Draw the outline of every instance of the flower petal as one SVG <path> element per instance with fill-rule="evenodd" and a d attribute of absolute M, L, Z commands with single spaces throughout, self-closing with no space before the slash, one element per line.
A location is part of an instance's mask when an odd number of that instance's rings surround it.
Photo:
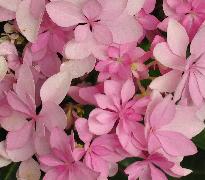
<path fill-rule="evenodd" d="M 70 2 L 66 1 L 52 1 L 46 5 L 46 8 L 47 12 L 52 20 L 58 25 L 62 27 L 68 27 L 76 25 L 80 23 L 83 23 L 84 21 L 83 15 L 81 13 L 81 9 L 74 4 Z"/>
<path fill-rule="evenodd" d="M 179 56 L 179 57 L 186 58 L 186 52 L 189 42 L 189 38 L 184 27 L 179 23 L 176 20 L 170 19 L 168 26 L 167 33 L 167 41 L 169 45 L 169 46 L 173 53 Z"/>

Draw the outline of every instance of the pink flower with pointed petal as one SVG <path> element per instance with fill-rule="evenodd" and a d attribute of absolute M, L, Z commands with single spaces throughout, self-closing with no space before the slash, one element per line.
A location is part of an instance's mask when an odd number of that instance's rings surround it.
<path fill-rule="evenodd" d="M 42 108 L 39 114 L 36 114 L 35 93 L 35 86 L 33 76 L 30 69 L 27 65 L 23 64 L 20 68 L 17 83 L 15 87 L 15 92 L 11 91 L 7 93 L 7 99 L 9 104 L 13 109 L 15 111 L 19 112 L 19 114 L 16 114 L 17 117 L 21 115 L 21 118 L 18 120 L 15 119 L 15 116 L 8 121 L 4 121 L 4 127 L 8 128 L 9 132 L 7 136 L 6 145 L 7 151 L 9 155 L 13 161 L 21 161 L 26 160 L 30 157 L 35 153 L 34 144 L 34 137 L 35 131 L 38 135 L 37 138 L 45 135 L 45 129 L 52 130 L 55 126 L 64 129 L 66 126 L 66 116 L 63 110 L 56 104 L 48 101 L 43 103 Z M 10 129 L 10 124 L 12 120 L 16 123 L 20 123 L 22 125 L 17 129 Z M 20 114 L 22 112 L 23 116 Z M 24 120 L 22 123 L 22 119 Z"/>
<path fill-rule="evenodd" d="M 150 56 L 149 53 L 144 52 L 141 48 L 137 47 L 135 43 L 129 43 L 131 44 L 117 45 L 109 46 L 108 50 L 108 58 L 99 61 L 96 66 L 95 69 L 100 72 L 98 79 L 99 81 L 103 81 L 110 78 L 116 80 L 126 80 L 130 78 L 133 76 L 138 79 L 142 78 L 146 76 L 148 72 L 147 73 L 148 70 L 144 63 L 145 61 L 149 59 Z"/>
<path fill-rule="evenodd" d="M 204 21 L 205 19 L 205 10 L 204 12 L 205 2 L 202 0 L 164 0 L 163 3 L 163 8 L 165 13 L 168 18 L 167 18 L 158 26 L 162 29 L 166 31 L 167 23 L 171 17 L 172 18 L 178 20 L 184 27 L 186 30 L 191 40 L 193 38 L 197 32 Z"/>
<path fill-rule="evenodd" d="M 48 3 L 46 8 L 49 15 L 54 22 L 60 26 L 64 27 L 68 27 L 75 26 L 74 35 L 75 33 L 75 39 L 69 42 L 68 43 L 65 48 L 65 53 L 68 59 L 82 59 L 87 57 L 91 54 L 98 58 L 106 57 L 104 51 L 107 45 L 111 44 L 112 42 L 119 43 L 124 43 L 128 42 L 137 41 L 141 35 L 141 30 L 135 22 L 133 17 L 124 12 L 127 2 L 126 0 L 115 0 L 111 1 L 103 0 L 90 0 L 88 1 L 84 1 L 84 3 L 75 3 L 64 1 L 56 1 Z M 124 28 L 129 26 L 133 28 Z M 81 49 L 78 52 L 77 49 Z"/>
<path fill-rule="evenodd" d="M 90 168 L 97 172 L 98 172 L 102 173 L 100 174 L 101 178 L 105 178 L 113 176 L 117 173 L 118 167 L 116 163 L 124 159 L 124 158 L 129 155 L 123 150 L 121 145 L 116 134 L 108 134 L 100 136 L 95 138 L 93 134 L 89 131 L 88 122 L 86 119 L 79 118 L 75 123 L 76 128 L 81 139 L 85 144 L 85 148 L 86 152 L 84 159 L 84 163 Z"/>
<path fill-rule="evenodd" d="M 136 100 L 137 99 L 132 99 L 135 93 L 135 86 L 132 80 L 128 79 L 125 83 L 121 83 L 118 81 L 109 80 L 105 81 L 104 86 L 104 94 L 99 94 L 95 95 L 96 100 L 99 107 L 95 109 L 90 113 L 88 121 L 89 128 L 91 132 L 97 135 L 108 134 L 113 128 L 117 122 L 116 132 L 123 147 L 130 153 L 135 154 L 139 154 L 139 149 L 143 149 L 145 140 L 144 133 L 144 127 L 138 122 L 142 120 L 142 116 L 145 110 L 146 106 L 150 99 L 146 97 L 142 99 Z"/>
<path fill-rule="evenodd" d="M 44 155 L 39 157 L 40 162 L 44 165 L 48 166 L 48 171 L 47 169 L 46 174 L 43 179 L 46 180 L 54 180 L 58 179 L 67 180 L 81 180 L 82 178 L 83 177 L 90 180 L 96 180 L 99 175 L 100 174 L 96 173 L 87 167 L 80 160 L 84 154 L 84 152 L 83 148 L 77 148 L 74 140 L 73 133 L 69 136 L 67 136 L 65 132 L 60 129 L 56 128 L 52 130 L 50 138 L 51 152 L 50 154 Z"/>
<path fill-rule="evenodd" d="M 181 133 L 168 128 L 163 129 L 163 126 L 164 127 L 172 122 L 175 116 L 176 112 L 176 106 L 172 100 L 171 99 L 171 94 L 163 99 L 162 98 L 162 97 L 155 98 L 150 106 L 147 110 L 145 122 L 146 122 L 146 136 L 148 140 L 148 148 L 149 152 L 155 152 L 160 149 L 162 148 L 164 152 L 165 152 L 170 155 L 175 156 L 185 156 L 195 154 L 197 151 L 197 149 L 190 139 L 189 139 Z"/>
<path fill-rule="evenodd" d="M 149 155 L 142 161 L 138 161 L 130 165 L 125 169 L 125 173 L 129 175 L 128 178 L 130 180 L 134 180 L 139 178 L 141 180 L 146 180 L 150 179 L 155 180 L 167 180 L 167 178 L 164 173 L 165 172 L 170 170 L 174 165 L 174 163 L 170 161 L 165 157 L 161 154 L 157 153 L 152 153 L 154 154 Z"/>
<path fill-rule="evenodd" d="M 203 43 L 205 32 L 205 28 L 203 27 L 199 30 L 194 38 L 191 43 L 190 48 L 190 52 L 191 54 L 186 61 L 186 53 L 189 42 L 188 36 L 183 26 L 174 20 L 170 20 L 167 33 L 168 34 L 167 39 L 167 43 L 160 43 L 155 47 L 154 51 L 154 55 L 157 60 L 162 64 L 167 67 L 171 68 L 172 70 L 162 76 L 155 79 L 150 85 L 151 89 L 155 89 L 164 92 L 176 92 L 174 97 L 175 101 L 181 100 L 187 100 L 189 104 L 194 104 L 198 106 L 202 105 L 204 103 L 205 93 L 205 89 L 203 81 L 205 80 L 204 71 L 204 53 L 205 51 L 203 47 L 204 41 Z"/>

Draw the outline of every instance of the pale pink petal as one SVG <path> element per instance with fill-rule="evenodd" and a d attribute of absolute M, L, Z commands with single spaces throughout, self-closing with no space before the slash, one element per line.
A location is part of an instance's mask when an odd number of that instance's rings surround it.
<path fill-rule="evenodd" d="M 186 56 L 186 52 L 189 42 L 189 38 L 185 29 L 182 25 L 175 20 L 171 19 L 169 22 L 167 32 L 167 41 L 169 45 L 169 46 L 173 53 L 183 58 L 187 57 Z"/>
<path fill-rule="evenodd" d="M 149 14 L 147 15 L 143 15 L 143 17 L 138 18 L 139 22 L 143 25 L 143 29 L 144 28 L 147 30 L 154 30 L 156 29 L 158 24 L 159 24 L 159 20 L 154 16 Z"/>
<path fill-rule="evenodd" d="M 96 0 L 90 0 L 86 2 L 83 7 L 82 10 L 85 16 L 89 19 L 93 19 L 98 18 L 98 17 L 100 14 L 102 10 L 102 7 L 100 3 Z"/>
<path fill-rule="evenodd" d="M 0 7 L 0 21 L 3 22 L 1 21 L 6 21 L 11 20 L 15 18 L 15 13 L 11 11 L 4 8 Z"/>
<path fill-rule="evenodd" d="M 156 0 L 145 0 L 145 2 L 143 8 L 147 14 L 151 13 L 155 8 L 156 2 Z"/>
<path fill-rule="evenodd" d="M 8 69 L 8 67 L 6 59 L 2 56 L 0 56 L 0 81 L 4 78 L 7 73 Z"/>
<path fill-rule="evenodd" d="M 197 118 L 203 122 L 205 118 L 205 104 L 204 104 L 199 108 L 198 109 L 196 113 Z"/>
<path fill-rule="evenodd" d="M 159 169 L 152 165 L 150 167 L 152 180 L 167 180 L 167 178 L 163 172 Z"/>
<path fill-rule="evenodd" d="M 89 30 L 90 32 L 89 27 L 88 25 L 80 25 L 76 27 L 74 31 L 75 40 L 78 42 L 80 42 L 86 40 L 86 39 L 88 35 Z"/>
<path fill-rule="evenodd" d="M 0 0 L 0 6 L 11 11 L 15 11 L 14 12 L 16 11 L 18 6 L 21 1 L 22 0 Z"/>
<path fill-rule="evenodd" d="M 69 139 L 65 132 L 62 130 L 58 128 L 56 128 L 52 130 L 50 138 L 50 142 L 51 148 L 54 148 L 59 150 L 63 152 L 66 152 L 66 149 L 69 149 Z"/>
<path fill-rule="evenodd" d="M 145 2 L 145 0 L 136 0 L 138 1 L 134 0 L 128 0 L 128 1 L 127 5 L 126 10 L 129 15 L 135 15 L 142 9 Z"/>
<path fill-rule="evenodd" d="M 142 27 L 141 26 L 134 18 L 134 17 L 128 15 L 122 14 L 118 19 L 113 22 L 109 24 L 109 27 L 113 35 L 113 42 L 116 43 L 123 44 L 135 41 L 137 41 L 142 37 L 143 33 Z"/>
<path fill-rule="evenodd" d="M 68 42 L 65 46 L 65 54 L 68 59 L 83 59 L 88 57 L 91 53 L 91 49 L 88 43 L 89 42 L 84 42 L 88 40 L 81 41 L 83 42 L 78 42 L 74 40 L 72 40 Z"/>
<path fill-rule="evenodd" d="M 133 80 L 130 79 L 126 81 L 123 85 L 121 91 L 121 97 L 122 103 L 126 103 L 127 102 L 134 96 L 135 92 L 135 86 Z"/>
<path fill-rule="evenodd" d="M 45 136 L 39 136 L 39 135 L 36 131 L 34 138 L 34 143 L 36 152 L 38 155 L 42 155 L 49 154 L 50 152 L 50 144 L 49 139 L 50 135 L 48 131 L 46 131 L 44 135 Z"/>
<path fill-rule="evenodd" d="M 121 93 L 122 83 L 121 83 L 118 81 L 110 80 L 108 80 L 104 82 L 104 93 L 109 96 L 114 97 L 112 96 L 121 97 Z"/>
<path fill-rule="evenodd" d="M 117 111 L 116 107 L 115 107 L 113 102 L 111 98 L 110 97 L 103 94 L 96 94 L 95 97 L 95 99 L 97 103 L 98 107 L 102 108 L 103 109 L 109 109 L 115 111 Z"/>
<path fill-rule="evenodd" d="M 177 70 L 173 70 L 153 80 L 149 86 L 152 89 L 157 90 L 161 92 L 168 92 L 170 93 L 175 91 L 179 83 L 179 82 L 181 79 L 182 72 Z"/>
<path fill-rule="evenodd" d="M 81 60 L 71 60 L 62 64 L 61 67 L 60 71 L 65 71 L 69 73 L 72 77 L 73 78 L 78 78 L 86 74 L 87 73 L 91 72 L 94 68 L 95 67 L 96 59 L 92 56 L 90 56 L 86 58 Z M 83 62 L 83 67 L 82 65 Z"/>
<path fill-rule="evenodd" d="M 181 134 L 176 132 L 166 131 L 158 131 L 157 134 L 157 136 L 161 144 L 163 149 L 169 154 L 175 156 L 185 156 L 192 155 L 196 153 L 197 153 L 197 149 L 193 142 Z M 184 148 L 185 147 L 187 148 Z"/>
<path fill-rule="evenodd" d="M 100 19 L 106 22 L 107 21 L 112 20 L 112 21 L 119 17 L 123 12 L 125 9 L 127 5 L 127 0 L 111 0 L 113 1 L 107 0 L 98 0 L 98 3 L 99 1 L 102 7 L 102 11 L 100 15 Z"/>
<path fill-rule="evenodd" d="M 92 140 L 93 136 L 91 132 L 89 131 L 88 120 L 87 120 L 83 118 L 80 118 L 75 121 L 75 126 L 78 132 L 78 134 L 81 140 L 83 140 L 83 142 L 87 143 L 88 141 L 88 143 Z"/>
<path fill-rule="evenodd" d="M 47 12 L 52 20 L 58 25 L 64 27 L 68 27 L 76 25 L 85 21 L 83 17 L 83 14 L 81 13 L 81 9 L 74 4 L 70 2 L 66 1 L 52 1 L 46 5 L 46 8 Z"/>
<path fill-rule="evenodd" d="M 27 121 L 25 115 L 24 115 L 21 113 L 13 111 L 11 115 L 7 117 L 1 119 L 1 126 L 8 131 L 15 131 L 23 127 L 24 125 Z"/>
<path fill-rule="evenodd" d="M 34 155 L 35 151 L 34 144 L 33 145 L 33 140 L 32 137 L 28 143 L 25 143 L 27 144 L 23 147 L 18 149 L 10 150 L 7 149 L 7 151 L 8 155 L 13 162 L 25 161 L 26 160 L 30 158 Z"/>
<path fill-rule="evenodd" d="M 195 72 L 195 76 L 198 83 L 198 86 L 202 96 L 203 96 L 204 99 L 205 97 L 205 86 L 204 82 L 205 80 L 205 76 L 199 72 Z"/>
<path fill-rule="evenodd" d="M 156 106 L 153 110 L 152 114 L 150 116 L 150 123 L 153 128 L 156 129 L 160 128 L 165 125 L 171 122 L 173 119 L 175 115 L 176 111 L 176 107 L 174 103 L 175 102 L 171 100 L 172 96 L 170 95 L 166 97 L 158 104 Z"/>
<path fill-rule="evenodd" d="M 42 121 L 44 121 L 45 125 L 48 129 L 49 130 L 51 130 L 56 127 L 63 129 L 67 126 L 67 120 L 66 115 L 62 108 L 58 105 L 52 102 L 46 102 L 42 105 L 42 109 L 38 117 L 39 119 L 37 120 Z"/>
<path fill-rule="evenodd" d="M 199 106 L 201 105 L 203 101 L 203 97 L 199 89 L 199 85 L 197 81 L 196 77 L 194 73 L 191 73 L 189 77 L 189 92 L 192 100 L 195 105 Z"/>
<path fill-rule="evenodd" d="M 106 133 L 110 132 L 114 125 L 117 119 L 116 114 L 111 112 L 100 109 L 96 109 L 92 111 L 89 116 L 88 123 L 90 132 L 97 135 L 108 134 Z"/>
<path fill-rule="evenodd" d="M 64 164 L 64 162 L 58 159 L 54 156 L 50 154 L 46 155 L 40 156 L 39 161 L 45 165 L 52 167 L 59 166 Z"/>
<path fill-rule="evenodd" d="M 192 106 L 193 107 L 183 106 L 177 106 L 176 109 L 176 113 L 174 119 L 167 125 L 162 128 L 163 130 L 167 130 L 171 131 L 178 132 L 184 135 L 190 139 L 198 134 L 204 129 L 205 125 L 197 116 L 196 114 L 197 110 L 197 108 Z"/>
<path fill-rule="evenodd" d="M 33 42 L 36 40 L 42 19 L 44 13 L 45 5 L 45 0 L 41 0 L 40 2 L 37 2 L 44 6 L 40 6 L 39 9 L 38 13 L 38 18 L 35 17 L 30 10 L 30 8 L 32 0 L 22 0 L 17 9 L 16 16 L 16 20 L 19 28 L 21 32 L 29 41 Z"/>
<path fill-rule="evenodd" d="M 72 78 L 72 77 L 69 72 L 61 72 L 54 75 L 47 79 L 43 85 L 42 86 L 40 92 L 40 94 L 42 102 L 51 101 L 57 104 L 60 104 L 65 97 L 68 91 Z M 48 90 L 49 88 L 49 92 Z"/>
<path fill-rule="evenodd" d="M 89 87 L 81 88 L 79 91 L 79 96 L 85 101 L 90 104 L 92 104 L 96 105 L 97 103 L 94 95 L 99 93 L 101 92 L 100 88 L 94 87 L 93 86 Z M 90 94 L 93 94 L 93 96 L 90 96 Z"/>
<path fill-rule="evenodd" d="M 158 61 L 163 65 L 167 67 L 179 70 L 182 70 L 183 72 L 185 65 L 185 59 L 183 59 L 180 57 L 172 53 L 168 46 L 169 45 L 165 42 L 164 42 L 157 44 L 155 47 L 153 52 L 154 56 L 156 59 Z"/>
<path fill-rule="evenodd" d="M 22 148 L 29 140 L 30 142 L 30 138 L 32 138 L 33 127 L 33 123 L 28 123 L 30 122 L 26 123 L 25 124 L 25 125 L 16 131 L 9 132 L 6 139 L 6 143 L 7 149 L 11 150 L 13 149 Z"/>
<path fill-rule="evenodd" d="M 200 29 L 199 30 L 196 34 L 193 40 L 192 41 L 190 48 L 190 50 L 191 54 L 192 54 L 196 56 L 198 56 L 205 52 L 205 44 L 204 46 L 205 40 L 204 41 L 205 36 L 205 26 Z"/>
<path fill-rule="evenodd" d="M 34 101 L 35 97 L 35 85 L 33 76 L 31 70 L 28 65 L 24 64 L 20 66 L 17 82 L 15 89 L 16 92 L 20 99 L 21 98 L 26 104 L 27 100 L 29 94 Z M 35 106 L 35 102 L 33 102 L 33 106 Z"/>
<path fill-rule="evenodd" d="M 99 174 L 99 173 L 94 172 L 94 171 L 87 167 L 86 165 L 79 161 L 79 162 L 74 163 L 73 166 L 72 171 L 70 171 L 69 178 L 69 180 L 82 180 L 82 176 L 83 177 L 86 179 L 92 180 L 96 180 L 98 178 Z"/>
<path fill-rule="evenodd" d="M 11 107 L 15 110 L 26 114 L 30 116 L 34 115 L 32 114 L 34 113 L 30 111 L 32 110 L 27 106 L 29 105 L 26 104 L 20 99 L 18 97 L 14 92 L 10 91 L 9 93 L 8 91 L 7 98 L 8 102 Z"/>
<path fill-rule="evenodd" d="M 97 23 L 99 24 L 94 25 L 93 30 L 94 38 L 100 43 L 107 45 L 111 44 L 113 40 L 111 31 L 104 25 Z"/>
<path fill-rule="evenodd" d="M 179 82 L 179 83 L 175 91 L 174 96 L 174 100 L 176 103 L 179 99 L 180 100 L 181 97 L 185 89 L 188 88 L 187 86 L 189 75 L 188 71 L 187 73 L 186 71 L 183 76 L 182 76 L 180 81 Z"/>
<path fill-rule="evenodd" d="M 48 171 L 44 177 L 43 180 L 56 180 L 58 178 L 59 174 L 59 173 L 56 169 L 52 169 Z"/>
<path fill-rule="evenodd" d="M 40 18 L 41 18 L 42 14 L 43 11 L 44 13 L 45 7 L 45 0 L 32 0 L 30 6 L 30 10 L 33 17 L 37 19 Z"/>
<path fill-rule="evenodd" d="M 27 160 L 22 162 L 19 167 L 17 174 L 17 178 L 19 179 L 34 180 L 39 180 L 41 175 L 41 173 L 39 165 L 36 161 L 31 158 Z"/>

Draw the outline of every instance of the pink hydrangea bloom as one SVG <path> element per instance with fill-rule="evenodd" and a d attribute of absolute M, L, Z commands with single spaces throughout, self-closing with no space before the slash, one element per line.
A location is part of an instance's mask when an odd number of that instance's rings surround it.
<path fill-rule="evenodd" d="M 51 153 L 49 154 L 40 156 L 39 159 L 42 164 L 48 167 L 46 171 L 46 174 L 43 179 L 46 180 L 54 180 L 58 179 L 67 180 L 81 180 L 82 178 L 83 177 L 90 180 L 96 180 L 99 175 L 100 174 L 96 173 L 90 169 L 84 164 L 80 161 L 84 153 L 84 152 L 83 148 L 80 148 L 76 147 L 76 143 L 75 143 L 73 135 L 67 136 L 65 132 L 59 129 L 56 128 L 52 130 L 50 138 Z"/>
<path fill-rule="evenodd" d="M 133 154 L 138 154 L 140 150 L 144 148 L 144 127 L 138 122 L 142 120 L 142 115 L 144 114 L 146 105 L 149 101 L 149 98 L 145 98 L 138 100 L 132 99 L 135 93 L 135 88 L 134 84 L 132 80 L 127 80 L 126 82 L 122 83 L 112 80 L 107 80 L 104 84 L 104 94 L 96 94 L 95 96 L 97 103 L 99 107 L 95 109 L 90 113 L 88 121 L 89 128 L 91 132 L 97 135 L 100 135 L 108 133 L 115 127 L 116 121 L 117 123 L 116 132 L 123 147 L 129 152 Z"/>
<path fill-rule="evenodd" d="M 163 149 L 163 151 L 170 155 L 175 156 L 185 156 L 194 154 L 198 151 L 197 150 L 195 146 L 192 142 L 192 141 L 182 134 L 178 132 L 167 129 L 163 129 L 163 127 L 170 123 L 174 118 L 176 113 L 176 105 L 173 103 L 175 102 L 171 100 L 171 95 L 166 97 L 162 100 L 155 100 L 155 104 L 150 108 L 148 110 L 146 114 L 146 135 L 148 139 L 148 148 L 149 152 L 154 152 L 161 148 Z"/>
<path fill-rule="evenodd" d="M 9 155 L 13 161 L 21 161 L 26 160 L 30 157 L 35 153 L 34 142 L 34 138 L 39 138 L 45 135 L 45 129 L 51 130 L 52 128 L 57 127 L 64 129 L 66 126 L 66 117 L 64 111 L 56 104 L 52 102 L 47 102 L 43 103 L 41 111 L 39 114 L 36 114 L 35 93 L 35 86 L 33 77 L 29 67 L 24 64 L 20 66 L 17 82 L 15 86 L 15 92 L 11 91 L 8 92 L 7 97 L 8 102 L 13 111 L 19 112 L 12 117 L 8 120 L 4 120 L 4 126 L 9 132 L 7 136 L 6 145 L 7 151 Z M 31 121 L 27 121 L 28 118 Z M 37 136 L 35 136 L 35 131 L 36 133 Z"/>
<path fill-rule="evenodd" d="M 204 97 L 205 89 L 203 81 L 205 80 L 204 71 L 204 60 L 203 55 L 204 53 L 203 42 L 205 35 L 205 28 L 203 27 L 199 30 L 194 38 L 191 43 L 190 47 L 190 51 L 191 55 L 186 59 L 187 53 L 187 48 L 189 44 L 189 38 L 183 26 L 174 20 L 170 20 L 168 28 L 167 37 L 167 42 L 160 43 L 155 47 L 154 51 L 154 55 L 157 60 L 158 61 L 165 66 L 170 68 L 172 70 L 162 76 L 157 78 L 151 83 L 150 88 L 158 90 L 162 92 L 176 92 L 174 97 L 175 101 L 182 99 L 186 100 L 189 104 L 194 104 L 198 106 L 202 105 L 204 102 Z"/>
<path fill-rule="evenodd" d="M 159 26 L 163 28 L 164 29 L 167 25 L 167 23 L 170 18 L 173 18 L 179 21 L 185 28 L 191 40 L 193 38 L 204 21 L 205 19 L 205 11 L 204 13 L 205 2 L 202 0 L 164 0 L 163 3 L 163 7 L 165 14 L 169 17 L 162 22 L 164 23 Z"/>
<path fill-rule="evenodd" d="M 145 51 L 138 47 L 136 47 L 135 43 L 130 43 L 132 44 L 116 45 L 109 46 L 108 51 L 107 49 L 108 58 L 99 61 L 96 66 L 95 69 L 100 72 L 98 79 L 99 81 L 103 81 L 110 78 L 116 80 L 126 80 L 130 78 L 133 76 L 138 79 L 142 78 L 147 76 L 147 70 L 148 70 L 144 62 L 149 59 L 150 55 L 150 54 L 145 52 Z"/>
<path fill-rule="evenodd" d="M 134 20 L 134 17 L 130 16 L 125 10 L 127 5 L 127 0 L 115 0 L 111 1 L 103 0 L 88 0 L 83 2 L 79 1 L 74 2 L 62 1 L 54 1 L 47 4 L 46 8 L 49 15 L 54 22 L 60 26 L 64 27 L 68 27 L 75 26 L 74 35 L 75 33 L 75 39 L 69 42 L 68 43 L 65 48 L 65 53 L 68 58 L 75 59 L 82 59 L 88 57 L 91 53 L 96 57 L 100 58 L 104 57 L 104 51 L 105 47 L 113 42 L 118 43 L 125 43 L 129 42 L 136 41 L 142 36 L 142 32 L 140 27 L 138 25 Z M 126 28 L 124 28 L 129 26 L 133 28 Z"/>
<path fill-rule="evenodd" d="M 95 138 L 93 134 L 89 131 L 88 122 L 86 119 L 79 118 L 76 122 L 75 125 L 77 129 L 79 135 L 85 144 L 85 148 L 86 152 L 84 159 L 84 163 L 90 168 L 97 172 L 101 172 L 99 179 L 101 178 L 105 178 L 110 177 L 116 174 L 118 169 L 118 165 L 116 163 L 124 159 L 128 154 L 123 150 L 121 145 L 116 134 L 106 134 Z"/>

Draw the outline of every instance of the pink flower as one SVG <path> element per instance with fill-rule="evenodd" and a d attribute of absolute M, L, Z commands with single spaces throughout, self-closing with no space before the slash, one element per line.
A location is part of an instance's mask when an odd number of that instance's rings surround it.
<path fill-rule="evenodd" d="M 164 173 L 165 172 L 170 171 L 170 170 L 174 165 L 174 163 L 170 161 L 165 157 L 162 154 L 156 153 L 149 155 L 142 161 L 138 161 L 132 164 L 125 169 L 125 173 L 129 175 L 128 178 L 130 180 L 134 180 L 139 178 L 141 180 L 145 180 L 149 179 L 156 180 L 167 180 L 167 178 Z"/>
<path fill-rule="evenodd" d="M 167 42 L 160 43 L 155 47 L 154 51 L 154 55 L 157 60 L 158 61 L 165 66 L 171 68 L 172 70 L 162 76 L 157 78 L 152 82 L 150 86 L 152 89 L 156 89 L 162 92 L 175 92 L 174 97 L 175 101 L 181 100 L 199 106 L 204 103 L 205 93 L 205 89 L 204 82 L 205 78 L 204 73 L 204 53 L 205 51 L 203 47 L 204 42 L 203 42 L 205 35 L 205 28 L 203 27 L 199 30 L 194 38 L 191 43 L 190 48 L 190 52 L 191 54 L 186 61 L 186 56 L 187 48 L 189 43 L 189 39 L 184 27 L 174 20 L 170 20 L 167 33 Z"/>
<path fill-rule="evenodd" d="M 138 23 L 142 26 L 144 33 L 144 34 L 143 38 L 140 39 L 143 39 L 145 35 L 149 39 L 149 35 L 150 31 L 152 33 L 155 29 L 156 31 L 158 24 L 161 22 L 153 15 L 151 15 L 151 14 L 154 9 L 156 4 L 156 0 L 145 0 L 144 4 L 142 8 L 139 12 L 135 14 L 135 17 Z"/>
<path fill-rule="evenodd" d="M 138 100 L 132 99 L 135 93 L 135 88 L 134 84 L 132 80 L 128 80 L 123 84 L 117 81 L 107 80 L 104 84 L 104 94 L 99 94 L 95 95 L 96 100 L 99 107 L 95 109 L 90 113 L 88 121 L 89 128 L 91 132 L 97 135 L 108 134 L 114 127 L 117 122 L 116 132 L 123 147 L 129 152 L 135 154 L 139 153 L 139 149 L 144 149 L 144 127 L 138 122 L 142 120 L 142 115 L 144 112 L 147 104 L 150 98 L 146 98 Z"/>
<path fill-rule="evenodd" d="M 131 44 L 109 46 L 107 54 L 108 54 L 108 58 L 99 61 L 96 66 L 95 69 L 100 72 L 98 79 L 99 81 L 103 81 L 110 78 L 116 80 L 126 80 L 130 78 L 132 78 L 132 74 L 135 78 L 139 79 L 144 77 L 148 74 L 148 70 L 144 63 L 145 61 L 149 59 L 149 53 L 144 52 L 141 48 L 137 47 L 135 43 L 131 43 Z"/>
<path fill-rule="evenodd" d="M 164 23 L 159 26 L 163 28 L 164 30 L 169 18 L 173 18 L 177 20 L 183 25 L 187 32 L 191 40 L 193 38 L 197 32 L 204 21 L 205 19 L 205 11 L 204 13 L 205 2 L 202 0 L 164 0 L 163 3 L 163 7 L 165 14 L 169 17 L 162 22 Z"/>
<path fill-rule="evenodd" d="M 86 119 L 79 118 L 76 122 L 75 125 L 78 132 L 79 136 L 84 143 L 85 143 L 85 147 L 86 153 L 84 159 L 84 163 L 90 168 L 97 172 L 101 172 L 101 178 L 105 178 L 113 176 L 117 173 L 118 169 L 118 167 L 117 162 L 123 160 L 127 155 L 127 153 L 123 150 L 121 145 L 116 134 L 106 134 L 95 138 L 93 134 L 89 131 L 88 123 Z"/>
<path fill-rule="evenodd" d="M 124 12 L 127 4 L 127 0 L 115 0 L 111 1 L 103 0 L 88 0 L 81 2 L 75 2 L 75 3 L 64 1 L 54 1 L 47 4 L 46 8 L 49 15 L 54 22 L 60 26 L 64 27 L 68 27 L 75 26 L 74 35 L 75 33 L 75 39 L 69 42 L 68 43 L 65 48 L 65 53 L 68 59 L 82 59 L 88 57 L 91 53 L 96 57 L 100 58 L 104 57 L 104 50 L 107 46 L 113 42 L 118 43 L 125 43 L 135 41 L 137 41 L 141 35 L 141 30 L 139 26 L 134 21 L 133 17 Z M 129 26 L 133 28 L 124 28 Z"/>
<path fill-rule="evenodd" d="M 58 179 L 67 180 L 81 180 L 82 178 L 83 177 L 89 180 L 96 180 L 99 175 L 100 174 L 96 173 L 90 169 L 84 164 L 80 161 L 84 153 L 84 152 L 83 148 L 77 148 L 74 139 L 73 134 L 69 136 L 68 137 L 64 131 L 57 128 L 56 128 L 52 130 L 50 138 L 51 153 L 46 155 L 40 156 L 39 159 L 42 164 L 48 167 L 46 174 L 43 179 L 46 180 L 54 180 Z"/>
<path fill-rule="evenodd" d="M 34 42 L 36 40 L 38 33 L 41 21 L 42 21 L 43 14 L 45 9 L 45 0 L 18 0 L 5 0 L 0 2 L 0 9 L 2 10 L 0 16 L 0 21 L 2 21 L 16 19 L 17 23 L 18 26 L 21 32 L 30 42 Z"/>
<path fill-rule="evenodd" d="M 7 97 L 8 102 L 12 109 L 16 113 L 11 116 L 9 120 L 4 120 L 4 126 L 9 132 L 7 136 L 6 143 L 6 148 L 9 155 L 13 161 L 21 161 L 26 160 L 30 157 L 35 153 L 34 142 L 34 138 L 39 138 L 45 136 L 46 129 L 50 130 L 55 127 L 58 127 L 64 129 L 66 126 L 66 117 L 64 111 L 57 104 L 48 101 L 43 103 L 42 108 L 39 114 L 36 114 L 35 93 L 35 86 L 33 77 L 32 73 L 30 69 L 27 65 L 24 64 L 20 66 L 17 83 L 15 86 L 15 92 L 12 91 L 8 92 Z"/>
<path fill-rule="evenodd" d="M 72 37 L 72 33 L 70 30 L 66 30 L 54 24 L 47 15 L 45 15 L 42 23 L 38 37 L 35 42 L 36 43 L 28 43 L 28 44 L 24 50 L 24 55 L 23 59 L 24 63 L 29 64 L 29 66 L 33 66 L 34 67 L 44 75 L 47 77 L 49 77 L 59 72 L 60 70 L 61 61 L 57 54 L 58 53 L 63 53 L 63 49 L 66 42 Z"/>
<path fill-rule="evenodd" d="M 171 94 L 163 99 L 160 96 L 154 99 L 148 107 L 146 115 L 145 123 L 146 125 L 146 136 L 148 140 L 148 151 L 151 152 L 155 152 L 159 150 L 159 149 L 163 149 L 164 152 L 172 156 L 185 156 L 195 154 L 197 151 L 197 149 L 191 140 L 190 140 L 185 136 L 182 133 L 171 130 L 173 129 L 166 128 L 164 130 L 164 127 L 173 121 L 175 117 L 176 111 L 176 106 L 172 100 L 171 99 Z"/>

